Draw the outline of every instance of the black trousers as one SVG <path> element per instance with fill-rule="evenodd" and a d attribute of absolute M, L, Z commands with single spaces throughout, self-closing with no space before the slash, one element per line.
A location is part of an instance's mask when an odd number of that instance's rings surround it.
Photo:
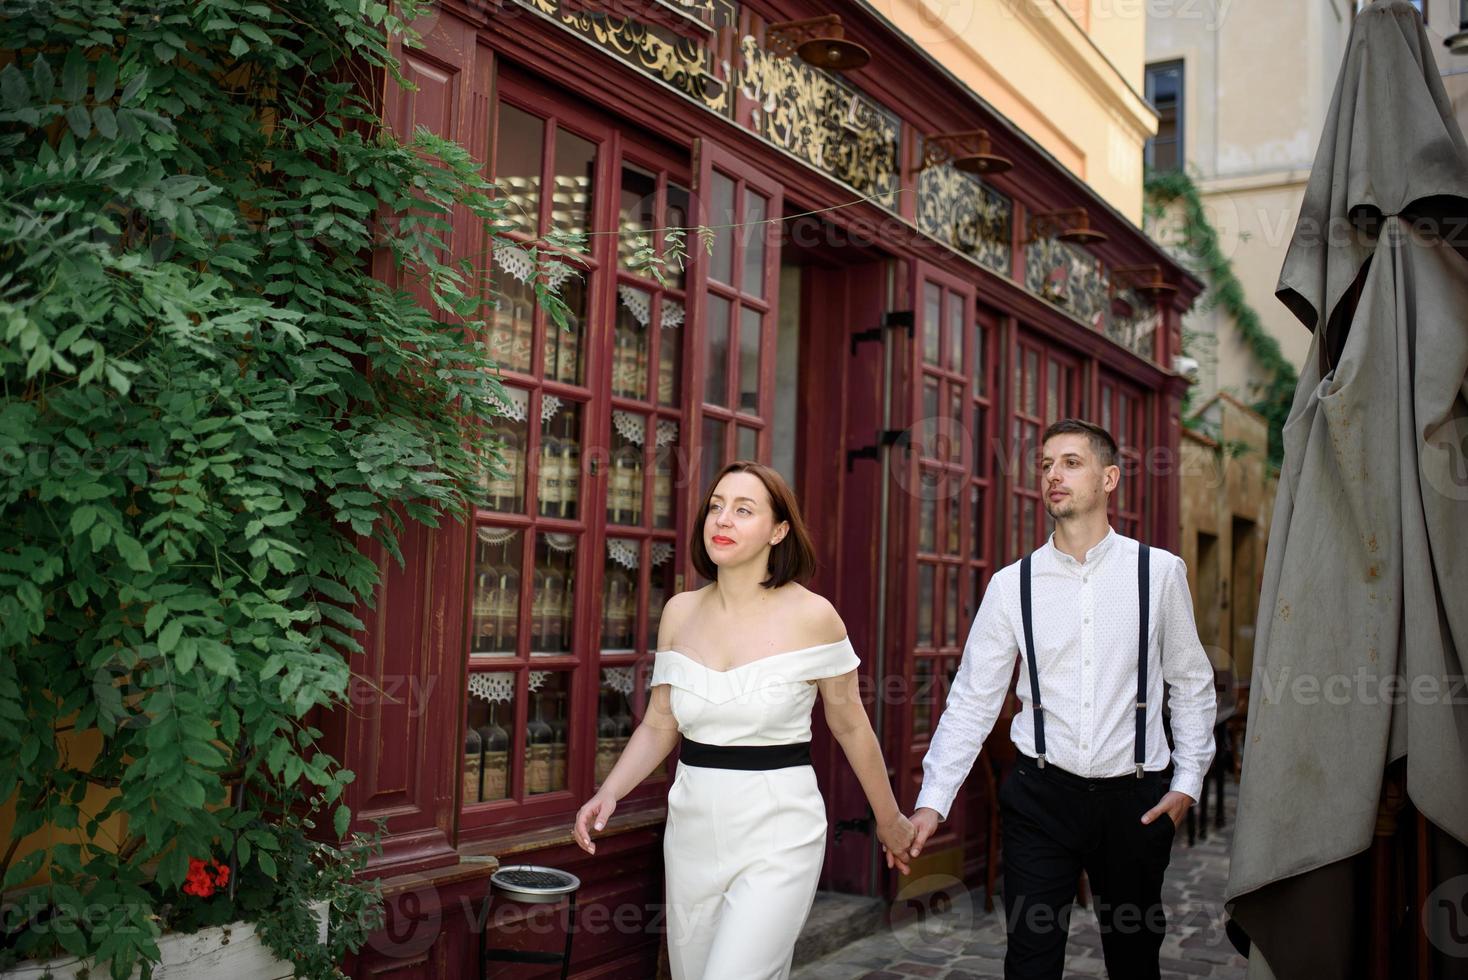
<path fill-rule="evenodd" d="M 1139 818 L 1168 792 L 1170 774 L 1160 772 L 1106 779 L 1086 779 L 1048 764 L 1042 769 L 1023 755 L 999 790 L 1003 832 L 1004 902 L 1008 940 L 1005 962 L 1006 980 L 1061 980 L 1069 921 L 1081 870 L 1086 870 L 1092 889 L 1107 971 L 1111 980 L 1158 980 L 1159 952 L 1166 925 L 1160 892 L 1175 833 L 1173 821 L 1165 815 L 1145 826 Z"/>

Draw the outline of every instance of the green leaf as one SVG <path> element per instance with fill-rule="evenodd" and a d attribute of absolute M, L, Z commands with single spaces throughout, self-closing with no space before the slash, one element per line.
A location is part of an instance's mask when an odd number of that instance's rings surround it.
<path fill-rule="evenodd" d="M 172 619 L 159 632 L 157 641 L 159 652 L 166 655 L 176 647 L 182 632 L 182 622 L 178 619 Z"/>
<path fill-rule="evenodd" d="M 117 64 L 114 58 L 109 54 L 103 54 L 96 63 L 96 75 L 93 90 L 93 98 L 98 103 L 108 103 L 116 93 Z"/>
<path fill-rule="evenodd" d="M 115 114 L 109 106 L 102 105 L 93 109 L 92 120 L 99 134 L 106 139 L 111 140 L 115 139 L 119 133 Z"/>
<path fill-rule="evenodd" d="M 256 856 L 257 862 L 263 873 L 269 878 L 274 879 L 277 877 L 277 868 L 275 860 L 270 854 L 261 849 Z"/>
<path fill-rule="evenodd" d="M 88 90 L 89 63 L 79 47 L 72 47 L 65 58 L 61 75 L 61 96 L 64 102 L 75 103 L 82 101 Z"/>
<path fill-rule="evenodd" d="M 118 532 L 115 536 L 115 545 L 129 568 L 139 572 L 148 572 L 153 569 L 145 551 L 140 543 L 135 539 L 123 532 Z"/>
<path fill-rule="evenodd" d="M 15 861 L 6 871 L 1 888 L 8 890 L 19 885 L 37 873 L 44 863 L 47 857 L 45 848 L 34 851 Z"/>
<path fill-rule="evenodd" d="M 0 103 L 7 109 L 15 109 L 27 104 L 31 98 L 30 88 L 23 74 L 12 63 L 4 66 L 0 71 Z"/>
<path fill-rule="evenodd" d="M 340 838 L 345 836 L 350 825 L 351 813 L 349 808 L 345 804 L 338 806 L 335 810 L 333 820 L 333 824 L 337 837 Z"/>
<path fill-rule="evenodd" d="M 69 126 L 78 139 L 85 139 L 90 135 L 92 127 L 91 114 L 84 105 L 73 105 L 65 111 L 65 118 Z"/>
<path fill-rule="evenodd" d="M 236 58 L 241 57 L 249 52 L 250 49 L 249 44 L 242 35 L 235 34 L 230 44 L 229 49 L 230 54 Z"/>

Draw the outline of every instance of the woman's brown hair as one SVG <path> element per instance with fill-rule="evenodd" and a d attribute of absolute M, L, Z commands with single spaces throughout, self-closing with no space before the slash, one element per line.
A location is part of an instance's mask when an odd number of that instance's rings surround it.
<path fill-rule="evenodd" d="M 768 560 L 769 576 L 760 584 L 769 589 L 777 588 L 791 581 L 806 582 L 815 574 L 814 551 L 794 494 L 780 473 L 767 466 L 750 460 L 739 460 L 726 465 L 709 484 L 692 527 L 692 557 L 695 570 L 706 579 L 717 580 L 718 567 L 711 559 L 705 546 L 703 531 L 714 491 L 724 477 L 732 473 L 748 473 L 760 479 L 769 494 L 776 524 L 788 521 L 789 531 L 771 550 Z"/>

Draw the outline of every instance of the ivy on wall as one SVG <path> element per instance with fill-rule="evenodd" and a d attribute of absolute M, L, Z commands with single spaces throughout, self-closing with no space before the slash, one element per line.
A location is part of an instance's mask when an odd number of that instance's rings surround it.
<path fill-rule="evenodd" d="M 391 39 L 407 37 L 416 4 L 332 0 L 4 0 L 0 47 L 0 601 L 0 800 L 16 813 L 9 839 L 0 839 L 0 961 L 71 953 L 120 978 L 157 957 L 159 932 L 241 919 L 257 921 L 266 944 L 305 977 L 329 977 L 378 921 L 372 887 L 354 882 L 368 842 L 340 839 L 351 821 L 341 793 L 353 776 L 322 750 L 313 716 L 345 709 L 361 609 L 380 577 L 366 539 L 396 557 L 404 521 L 464 515 L 490 460 L 479 436 L 494 419 L 500 382 L 477 332 L 485 294 L 475 269 L 443 259 L 454 209 L 500 228 L 500 203 L 469 152 L 428 132 L 389 134 L 373 99 L 396 71 Z M 331 941 L 318 946 L 311 902 L 331 902 Z M 398 270 L 395 285 L 370 274 L 374 254 Z M 63 842 L 27 851 L 20 843 L 43 831 Z M 562 313 L 539 277 L 536 288 L 554 317 Z"/>
<path fill-rule="evenodd" d="M 1250 406 L 1267 420 L 1269 432 L 1269 462 L 1277 468 L 1283 461 L 1282 429 L 1287 420 L 1298 380 L 1297 370 L 1283 354 L 1276 339 L 1266 331 L 1257 312 L 1249 303 L 1243 285 L 1234 272 L 1232 263 L 1221 247 L 1217 231 L 1207 217 L 1201 194 L 1191 176 L 1181 170 L 1160 172 L 1148 170 L 1145 180 L 1145 191 L 1150 215 L 1155 218 L 1174 205 L 1180 208 L 1183 253 L 1210 287 L 1206 302 L 1220 308 L 1228 317 L 1268 379 L 1256 385 L 1257 398 Z"/>

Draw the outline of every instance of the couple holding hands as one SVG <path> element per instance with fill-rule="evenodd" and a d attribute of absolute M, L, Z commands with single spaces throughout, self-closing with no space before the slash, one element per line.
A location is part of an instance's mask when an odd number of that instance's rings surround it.
<path fill-rule="evenodd" d="M 1046 545 L 993 575 L 969 633 L 958 672 L 924 762 L 924 781 L 911 818 L 899 812 L 879 746 L 858 693 L 858 658 L 834 607 L 801 585 L 815 572 L 813 551 L 790 487 L 770 468 L 744 460 L 726 466 L 706 493 L 692 542 L 694 566 L 711 584 L 673 597 L 663 608 L 648 708 L 615 767 L 575 819 L 574 838 L 589 854 L 620 800 L 682 744 L 668 799 L 664 846 L 669 959 L 674 980 L 771 980 L 788 977 L 793 949 L 814 897 L 825 851 L 827 816 L 810 760 L 811 714 L 818 692 L 827 722 L 871 804 L 887 865 L 906 873 L 946 815 L 1001 710 L 1018 654 L 1024 662 L 1017 688 L 1022 707 L 1010 727 L 1018 761 L 1000 788 L 1007 979 L 1060 980 L 1069 914 L 1081 871 L 1089 875 L 1108 974 L 1115 980 L 1156 979 L 1165 921 L 1160 892 L 1176 826 L 1197 797 L 1213 752 L 1214 675 L 1195 628 L 1183 561 L 1114 532 L 1107 523 L 1107 503 L 1121 476 L 1113 436 L 1089 422 L 1068 418 L 1044 433 L 1039 483 L 1056 530 Z M 1163 733 L 1163 684 L 1170 688 L 1172 748 Z"/>

